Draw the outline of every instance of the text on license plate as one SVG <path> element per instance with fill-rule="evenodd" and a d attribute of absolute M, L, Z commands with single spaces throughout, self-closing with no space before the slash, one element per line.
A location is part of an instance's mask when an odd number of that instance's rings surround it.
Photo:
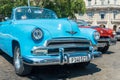
<path fill-rule="evenodd" d="M 88 60 L 88 56 L 79 56 L 77 57 L 70 57 L 69 59 L 69 63 L 74 63 L 83 62 L 87 62 Z"/>

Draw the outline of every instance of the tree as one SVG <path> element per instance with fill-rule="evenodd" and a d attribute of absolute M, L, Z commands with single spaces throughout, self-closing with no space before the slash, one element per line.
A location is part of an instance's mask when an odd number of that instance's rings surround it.
<path fill-rule="evenodd" d="M 57 13 L 59 17 L 65 17 L 76 18 L 75 15 L 75 13 L 85 13 L 86 10 L 85 3 L 83 0 L 53 0 L 49 1 L 49 3 L 45 5 L 44 6 L 44 7 L 49 8 L 53 10 Z"/>
<path fill-rule="evenodd" d="M 19 6 L 22 6 L 27 5 L 27 0 L 0 0 L 0 14 L 1 14 L 5 17 L 6 16 L 10 16 L 11 14 L 12 8 Z"/>
<path fill-rule="evenodd" d="M 38 6 L 48 8 L 53 10 L 57 13 L 58 17 L 66 17 L 75 18 L 75 13 L 85 13 L 86 9 L 84 0 L 33 0 L 35 1 L 35 5 Z"/>
<path fill-rule="evenodd" d="M 66 17 L 75 18 L 75 13 L 84 13 L 86 10 L 85 6 L 85 2 L 82 0 L 30 0 L 34 2 L 35 6 L 38 6 L 48 8 L 53 10 L 57 13 L 58 17 Z M 27 0 L 0 0 L 0 14 L 3 14 L 5 16 L 10 16 L 12 8 L 14 7 L 27 5 Z"/>

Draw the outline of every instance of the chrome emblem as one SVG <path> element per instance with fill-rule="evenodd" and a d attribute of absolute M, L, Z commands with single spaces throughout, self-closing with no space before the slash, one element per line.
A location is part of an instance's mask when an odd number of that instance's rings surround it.
<path fill-rule="evenodd" d="M 76 34 L 78 32 L 74 31 L 65 31 L 68 33 L 72 35 Z"/>

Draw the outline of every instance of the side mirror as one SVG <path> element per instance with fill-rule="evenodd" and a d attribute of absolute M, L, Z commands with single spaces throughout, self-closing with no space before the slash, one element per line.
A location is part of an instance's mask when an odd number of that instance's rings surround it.
<path fill-rule="evenodd" d="M 9 17 L 5 17 L 5 21 L 9 20 Z"/>

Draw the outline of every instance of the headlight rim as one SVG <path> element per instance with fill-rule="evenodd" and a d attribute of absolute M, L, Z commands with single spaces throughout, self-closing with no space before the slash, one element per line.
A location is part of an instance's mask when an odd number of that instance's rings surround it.
<path fill-rule="evenodd" d="M 99 40 L 100 38 L 100 33 L 97 31 L 96 30 L 93 34 L 95 40 Z M 97 35 L 97 39 L 96 37 Z"/>
<path fill-rule="evenodd" d="M 41 41 L 43 37 L 43 33 L 42 29 L 38 28 L 34 28 L 32 31 L 31 36 L 33 40 L 37 42 Z M 36 39 L 34 34 L 35 30 L 39 30 L 41 35 L 39 39 Z"/>

